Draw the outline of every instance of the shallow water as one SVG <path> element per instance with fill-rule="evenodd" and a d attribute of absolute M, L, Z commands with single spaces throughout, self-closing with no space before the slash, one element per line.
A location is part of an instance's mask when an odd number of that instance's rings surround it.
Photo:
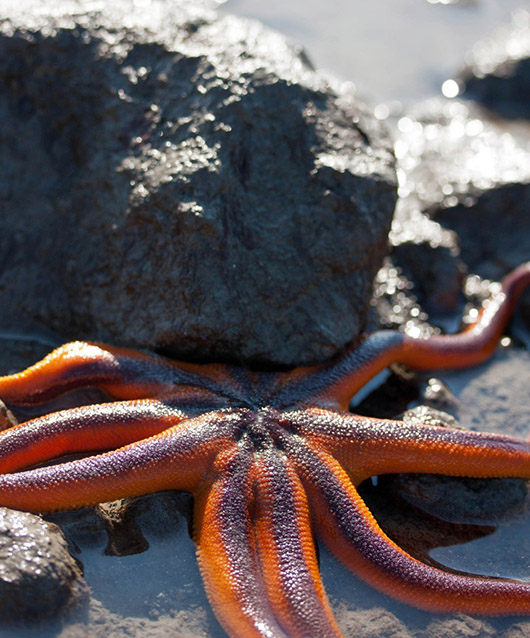
<path fill-rule="evenodd" d="M 397 101 L 408 104 L 439 93 L 441 84 L 450 77 L 464 64 L 466 56 L 477 40 L 483 38 L 500 25 L 509 22 L 512 12 L 520 8 L 530 9 L 529 0 L 462 0 L 448 5 L 449 0 L 348 0 L 266 0 L 221 0 L 213 3 L 220 6 L 221 11 L 258 19 L 286 35 L 295 42 L 302 44 L 315 66 L 328 71 L 343 81 L 352 82 L 364 96 L 375 103 Z"/>

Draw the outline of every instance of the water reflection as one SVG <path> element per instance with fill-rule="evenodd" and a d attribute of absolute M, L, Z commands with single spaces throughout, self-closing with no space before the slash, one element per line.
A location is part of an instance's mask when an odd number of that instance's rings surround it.
<path fill-rule="evenodd" d="M 513 11 L 522 7 L 530 8 L 529 0 L 439 0 L 433 3 L 426 0 L 379 0 L 373 3 L 362 0 L 291 0 L 287 3 L 283 0 L 227 0 L 222 4 L 221 11 L 258 19 L 287 35 L 295 42 L 302 44 L 317 67 L 327 70 L 341 79 L 353 82 L 363 94 L 375 101 L 388 102 L 395 99 L 408 104 L 439 93 L 442 83 L 460 69 L 468 52 L 478 40 L 483 38 L 502 23 L 508 23 Z"/>
<path fill-rule="evenodd" d="M 430 553 L 430 557 L 445 567 L 466 573 L 521 580 L 530 582 L 530 516 L 525 519 L 508 522 L 499 527 L 491 534 L 467 543 L 435 548 Z"/>

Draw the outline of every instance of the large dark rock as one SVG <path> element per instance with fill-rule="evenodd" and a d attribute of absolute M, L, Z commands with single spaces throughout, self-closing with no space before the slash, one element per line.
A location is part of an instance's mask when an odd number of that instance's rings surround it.
<path fill-rule="evenodd" d="M 69 553 L 64 537 L 58 527 L 31 514 L 0 508 L 0 620 L 9 622 L 34 621 L 59 614 L 75 605 L 88 596 L 87 586 L 82 579 L 79 567 Z"/>
<path fill-rule="evenodd" d="M 17 325 L 25 315 L 70 337 L 89 338 L 160 349 L 178 356 L 239 359 L 293 365 L 330 357 L 357 336 L 364 326 L 372 280 L 386 250 L 386 238 L 396 197 L 392 149 L 381 127 L 354 97 L 338 93 L 329 82 L 314 72 L 303 55 L 286 44 L 283 38 L 254 22 L 206 13 L 192 14 L 170 3 L 155 3 L 144 9 L 119 0 L 101 9 L 81 1 L 62 4 L 22 0 L 0 18 L 0 166 L 3 225 L 0 240 L 0 300 L 3 325 Z"/>

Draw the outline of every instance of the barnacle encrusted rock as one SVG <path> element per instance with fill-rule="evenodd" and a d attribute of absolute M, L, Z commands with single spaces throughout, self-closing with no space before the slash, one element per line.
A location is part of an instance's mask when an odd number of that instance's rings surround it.
<path fill-rule="evenodd" d="M 391 145 L 380 125 L 355 97 L 342 93 L 311 68 L 303 53 L 288 45 L 282 37 L 254 22 L 159 2 L 142 7 L 120 0 L 99 5 L 78 0 L 52 3 L 25 0 L 15 3 L 0 2 L 0 149 L 3 232 L 0 238 L 0 299 L 3 324 L 27 315 L 69 337 L 93 338 L 129 345 L 156 348 L 175 355 L 293 365 L 328 358 L 358 336 L 364 325 L 373 276 L 382 261 L 395 200 L 394 160 Z"/>

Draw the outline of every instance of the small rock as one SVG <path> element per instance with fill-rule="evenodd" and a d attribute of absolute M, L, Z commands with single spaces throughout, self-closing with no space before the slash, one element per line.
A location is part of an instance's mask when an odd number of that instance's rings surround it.
<path fill-rule="evenodd" d="M 408 209 L 406 200 L 399 200 L 389 237 L 392 248 L 392 261 L 409 281 L 414 282 L 413 291 L 424 309 L 429 313 L 438 314 L 446 314 L 454 312 L 461 301 L 461 290 L 465 269 L 459 257 L 458 239 L 455 233 L 444 228 L 416 208 Z"/>
<path fill-rule="evenodd" d="M 460 96 L 474 100 L 504 117 L 511 118 L 530 118 L 530 13 L 524 10 L 520 10 L 514 13 L 511 26 L 498 29 L 489 37 L 475 44 L 472 50 L 468 67 L 459 75 L 457 82 L 460 86 Z"/>
<path fill-rule="evenodd" d="M 528 148 L 528 132 L 509 131 L 499 124 L 486 120 L 475 106 L 456 101 L 432 100 L 420 106 L 414 113 L 399 120 L 396 147 L 398 161 L 400 201 L 393 226 L 393 243 L 398 249 L 398 255 L 403 253 L 402 243 L 413 242 L 417 227 L 424 234 L 418 221 L 420 213 L 439 223 L 438 229 L 432 229 L 428 241 L 445 254 L 441 270 L 448 285 L 448 297 L 453 300 L 466 268 L 482 276 L 497 279 L 530 256 L 530 152 Z M 413 270 L 426 280 L 422 266 L 419 262 Z M 429 268 L 430 262 L 420 255 Z M 465 267 L 457 261 L 458 254 Z M 407 233 L 413 237 L 407 240 Z"/>
<path fill-rule="evenodd" d="M 17 420 L 12 413 L 0 399 L 0 431 L 8 428 L 13 426 L 17 424 Z"/>
<path fill-rule="evenodd" d="M 0 24 L 0 159 L 7 168 L 1 175 L 3 226 L 0 241 L 0 298 L 3 321 L 15 323 L 26 315 L 72 338 L 88 338 L 162 350 L 171 355 L 292 365 L 327 359 L 357 337 L 365 324 L 372 281 L 387 249 L 387 236 L 396 197 L 393 153 L 387 134 L 368 109 L 313 70 L 303 54 L 289 46 L 281 36 L 254 22 L 165 3 L 142 7 L 123 0 L 95 5 L 78 0 L 49 3 L 38 0 L 21 0 L 1 7 Z"/>
<path fill-rule="evenodd" d="M 483 479 L 426 474 L 403 474 L 395 477 L 395 488 L 400 497 L 410 504 L 445 521 L 459 523 L 482 525 L 496 524 L 504 518 L 522 513 L 525 508 L 528 495 L 527 481 L 519 478 L 491 478 Z M 425 426 L 459 427 L 454 417 L 444 412 L 425 405 L 421 405 L 404 412 L 403 422 L 426 424 Z"/>
<path fill-rule="evenodd" d="M 88 593 L 87 587 L 82 579 L 79 567 L 69 553 L 66 542 L 60 530 L 54 525 L 46 522 L 37 516 L 0 507 L 0 620 L 10 622 L 28 622 L 56 616 L 73 607 L 86 597 Z"/>
<path fill-rule="evenodd" d="M 387 257 L 375 278 L 372 299 L 372 309 L 368 331 L 371 332 L 380 327 L 391 329 L 406 327 L 426 336 L 432 333 L 432 327 L 427 323 L 428 315 L 421 307 L 414 292 L 414 283 L 403 274 L 401 269 L 394 264 L 392 259 Z"/>
<path fill-rule="evenodd" d="M 418 410 L 431 408 L 437 411 L 442 411 L 444 415 L 444 421 L 439 424 L 444 425 L 448 425 L 452 427 L 456 427 L 456 422 L 452 426 L 448 420 L 456 421 L 451 415 L 444 411 L 444 409 L 449 411 L 453 414 L 458 413 L 459 404 L 458 400 L 453 394 L 448 386 L 441 380 L 435 377 L 431 377 L 421 383 L 419 394 L 419 402 L 427 404 L 419 406 Z"/>
<path fill-rule="evenodd" d="M 403 415 L 402 421 L 410 423 L 421 424 L 429 426 L 449 427 L 453 428 L 456 427 L 456 422 L 454 417 L 440 410 L 424 405 L 420 405 L 406 411 Z"/>
<path fill-rule="evenodd" d="M 527 260 L 530 253 L 530 217 L 528 213 L 530 206 L 530 183 L 500 185 L 483 193 L 475 199 L 472 205 L 461 204 L 439 211 L 435 217 L 444 227 L 454 229 L 458 234 L 462 257 L 472 271 L 484 277 L 496 280 L 501 279 L 506 273 Z"/>
<path fill-rule="evenodd" d="M 494 525 L 506 518 L 522 514 L 527 504 L 528 489 L 525 480 L 516 478 L 499 478 L 477 479 L 425 474 L 403 474 L 396 478 L 395 487 L 398 494 L 409 504 L 441 520 L 458 524 L 464 524 L 488 526 Z"/>
<path fill-rule="evenodd" d="M 393 262 L 400 267 L 402 272 L 409 280 L 414 282 L 414 291 L 423 308 L 430 314 L 437 315 L 444 315 L 456 311 L 461 301 L 461 289 L 463 278 L 463 270 L 461 262 L 455 256 L 450 248 L 439 246 L 434 248 L 425 242 L 412 242 L 401 244 L 393 249 Z"/>

